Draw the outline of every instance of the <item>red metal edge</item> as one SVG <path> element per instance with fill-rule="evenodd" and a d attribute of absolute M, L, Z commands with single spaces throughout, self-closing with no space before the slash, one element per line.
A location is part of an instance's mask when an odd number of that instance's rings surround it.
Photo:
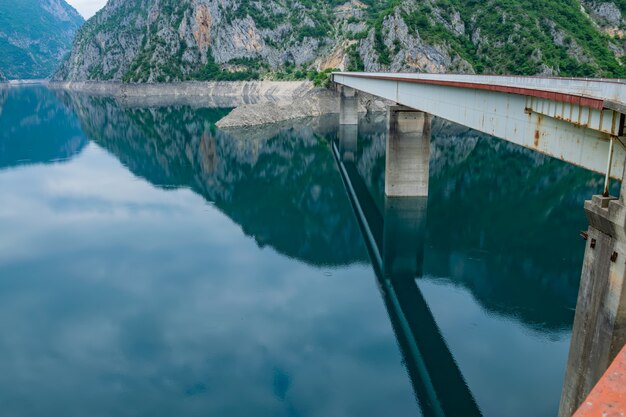
<path fill-rule="evenodd" d="M 467 88 L 528 96 L 575 104 L 580 104 L 601 111 L 604 107 L 604 100 L 564 93 L 557 93 L 549 91 L 519 87 L 515 87 L 500 85 L 475 83 L 455 81 L 431 80 L 397 77 L 369 75 L 351 74 L 344 73 L 340 76 L 370 79 L 378 79 L 390 81 L 395 81 L 419 84 L 425 84 L 447 86 L 462 88 Z"/>
<path fill-rule="evenodd" d="M 576 413 L 575 412 L 574 417 L 620 417 L 626 415 L 626 345 L 623 350 L 619 353 L 614 361 Z"/>

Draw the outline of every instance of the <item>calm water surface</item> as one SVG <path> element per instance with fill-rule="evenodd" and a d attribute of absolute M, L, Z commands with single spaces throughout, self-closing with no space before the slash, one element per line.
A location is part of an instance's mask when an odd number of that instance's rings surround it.
<path fill-rule="evenodd" d="M 399 214 L 384 196 L 385 116 L 374 115 L 361 119 L 359 147 L 353 166 L 363 185 L 362 194 L 387 230 L 400 230 L 400 239 L 385 242 L 387 254 L 402 254 L 418 234 L 420 269 L 402 282 L 379 272 L 370 254 L 330 147 L 339 135 L 335 116 L 240 131 L 219 131 L 213 124 L 229 111 L 180 105 L 142 108 L 108 99 L 29 88 L 0 90 L 0 351 L 0 408 L 6 416 L 430 416 L 436 408 L 418 364 L 438 365 L 447 391 L 438 393 L 442 402 L 468 397 L 476 406 L 466 415 L 503 416 L 555 416 L 558 406 L 584 248 L 577 232 L 587 227 L 581 203 L 601 188 L 601 177 L 440 120 L 433 121 L 430 198 L 419 210 L 421 226 Z M 436 346 L 434 356 L 420 346 Z"/>

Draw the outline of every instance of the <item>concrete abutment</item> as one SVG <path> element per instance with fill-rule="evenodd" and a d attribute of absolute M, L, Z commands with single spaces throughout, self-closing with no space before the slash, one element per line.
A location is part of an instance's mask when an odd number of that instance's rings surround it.
<path fill-rule="evenodd" d="M 624 202 L 626 191 L 623 181 L 620 200 L 613 197 L 593 196 L 591 201 L 585 202 L 585 210 L 589 224 L 589 230 L 583 234 L 586 240 L 586 245 L 572 336 L 560 408 L 559 417 L 571 417 L 588 395 L 626 343 L 626 206 Z"/>

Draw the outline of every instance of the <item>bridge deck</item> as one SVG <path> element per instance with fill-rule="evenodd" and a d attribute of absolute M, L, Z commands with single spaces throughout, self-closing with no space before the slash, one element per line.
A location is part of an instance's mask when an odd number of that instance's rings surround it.
<path fill-rule="evenodd" d="M 598 79 L 576 78 L 546 77 L 475 75 L 441 74 L 389 73 L 354 73 L 338 72 L 334 75 L 353 77 L 407 82 L 411 83 L 461 87 L 523 95 L 582 105 L 600 110 L 606 108 L 626 113 L 626 79 Z"/>

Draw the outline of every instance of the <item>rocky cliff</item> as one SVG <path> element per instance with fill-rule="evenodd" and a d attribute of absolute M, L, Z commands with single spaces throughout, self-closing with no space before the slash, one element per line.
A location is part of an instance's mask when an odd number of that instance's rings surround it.
<path fill-rule="evenodd" d="M 593 0 L 487 0 L 483 2 L 460 0 L 322 0 L 314 2 L 307 0 L 110 0 L 105 8 L 87 22 L 77 35 L 71 55 L 56 74 L 58 80 L 114 80 L 132 82 L 167 82 L 192 79 L 200 80 L 217 79 L 225 80 L 263 78 L 280 79 L 300 79 L 330 68 L 351 70 L 537 74 L 553 74 L 577 76 L 626 76 L 625 61 L 626 40 L 624 36 L 626 4 L 624 0 L 607 1 Z"/>
<path fill-rule="evenodd" d="M 59 65 L 65 55 L 70 51 L 74 35 L 83 22 L 83 18 L 70 6 L 63 0 L 0 0 L 0 70 L 8 79 L 33 79 L 49 77 Z"/>

